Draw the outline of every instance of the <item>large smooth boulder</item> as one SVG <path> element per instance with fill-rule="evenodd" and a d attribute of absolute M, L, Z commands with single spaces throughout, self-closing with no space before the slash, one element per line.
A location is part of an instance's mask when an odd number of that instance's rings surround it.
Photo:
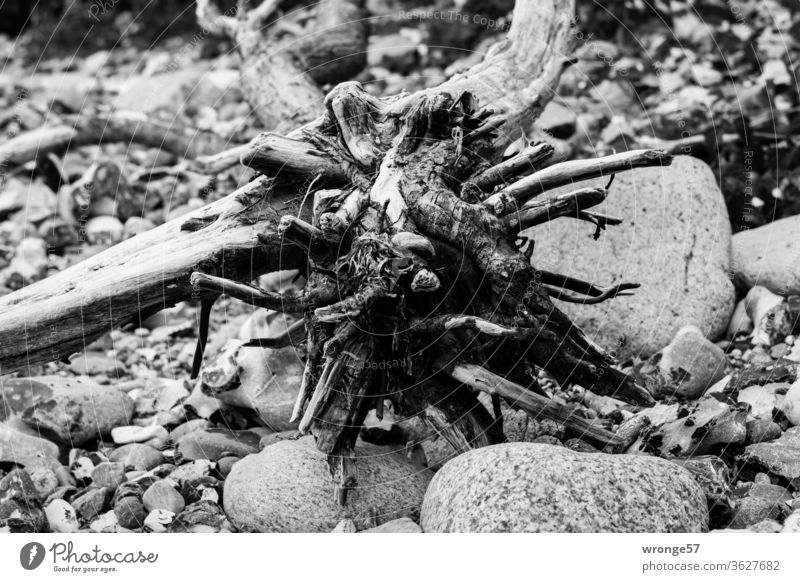
<path fill-rule="evenodd" d="M 429 470 L 410 462 L 401 455 L 370 445 L 356 446 L 357 487 L 348 491 L 345 507 L 339 506 L 335 500 L 334 485 L 325 455 L 317 450 L 312 436 L 296 440 L 284 440 L 268 446 L 260 453 L 246 457 L 234 465 L 224 485 L 224 509 L 229 519 L 241 530 L 265 532 L 329 532 L 343 519 L 348 518 L 357 523 L 360 529 L 368 527 L 368 519 L 375 514 L 383 522 L 406 516 L 414 517 L 418 515 L 423 496 L 432 474 Z"/>
<path fill-rule="evenodd" d="M 668 344 L 681 327 L 694 324 L 710 339 L 724 335 L 734 307 L 734 289 L 728 275 L 731 257 L 731 231 L 727 210 L 713 173 L 703 162 L 686 156 L 677 156 L 671 166 L 639 169 L 618 174 L 604 203 L 592 210 L 624 218 L 622 225 L 608 227 L 595 242 L 593 224 L 564 217 L 527 230 L 535 240 L 533 263 L 537 268 L 561 273 L 604 286 L 622 282 L 641 283 L 632 296 L 617 297 L 597 305 L 585 305 L 556 302 L 588 335 L 605 348 L 620 357 L 649 356 Z M 582 182 L 546 193 L 548 197 L 588 186 L 603 187 L 608 182 L 607 178 Z"/>
<path fill-rule="evenodd" d="M 735 282 L 746 290 L 755 286 L 763 286 L 776 293 L 783 295 L 800 294 L 800 271 L 797 258 L 800 254 L 800 216 L 796 215 L 776 221 L 754 229 L 740 231 L 733 236 L 732 253 L 732 267 Z"/>
<path fill-rule="evenodd" d="M 22 420 L 29 426 L 52 438 L 60 444 L 75 447 L 85 444 L 93 439 L 107 435 L 115 427 L 129 424 L 134 408 L 133 400 L 125 393 L 115 388 L 98 385 L 86 377 L 68 378 L 57 376 L 43 376 L 26 379 L 37 385 L 43 385 L 52 389 L 52 394 L 44 399 L 40 399 L 22 413 Z"/>
<path fill-rule="evenodd" d="M 426 493 L 421 512 L 421 527 L 426 532 L 700 532 L 708 529 L 708 513 L 705 495 L 690 473 L 677 465 L 661 458 L 635 455 L 610 455 L 602 453 L 578 453 L 562 447 L 531 443 L 508 443 L 474 450 L 459 456 L 445 465 L 434 477 Z"/>

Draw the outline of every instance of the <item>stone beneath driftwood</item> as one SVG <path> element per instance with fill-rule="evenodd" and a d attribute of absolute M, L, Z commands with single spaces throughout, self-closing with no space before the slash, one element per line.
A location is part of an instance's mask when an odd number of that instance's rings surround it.
<path fill-rule="evenodd" d="M 529 443 L 511 443 L 472 450 L 447 463 L 435 476 L 426 493 L 421 513 L 421 526 L 425 532 L 699 532 L 708 530 L 706 497 L 689 472 L 666 460 L 644 456 L 576 453 L 565 448 Z"/>
<path fill-rule="evenodd" d="M 422 530 L 418 524 L 408 517 L 404 517 L 394 520 L 392 520 L 376 527 L 364 530 L 360 533 L 422 533 Z"/>
<path fill-rule="evenodd" d="M 736 283 L 746 289 L 759 285 L 782 295 L 800 294 L 800 273 L 797 262 L 797 257 L 800 252 L 800 216 L 791 216 L 754 229 L 742 231 L 733 236 L 732 253 L 732 267 Z"/>
<path fill-rule="evenodd" d="M 266 349 L 258 347 L 242 347 L 242 340 L 230 340 L 215 359 L 205 366 L 201 376 L 203 393 L 229 405 L 239 406 L 256 410 L 265 424 L 274 430 L 279 431 L 296 428 L 289 422 L 303 375 L 304 365 L 294 347 L 288 347 L 280 349 Z"/>
<path fill-rule="evenodd" d="M 686 399 L 698 398 L 710 387 L 725 376 L 727 365 L 727 359 L 723 350 L 705 338 L 700 329 L 695 326 L 687 326 L 680 329 L 670 344 L 650 358 L 642 367 L 639 372 L 644 384 L 656 399 L 675 397 Z"/>
<path fill-rule="evenodd" d="M 74 447 L 82 445 L 93 439 L 109 434 L 114 427 L 129 424 L 134 408 L 134 403 L 128 395 L 117 389 L 105 386 L 101 386 L 86 378 L 68 378 L 56 376 L 30 377 L 31 381 L 47 385 L 52 391 L 51 396 L 37 402 L 23 412 L 22 420 L 32 428 L 52 437 L 61 444 Z"/>
<path fill-rule="evenodd" d="M 343 518 L 351 518 L 361 527 L 368 527 L 368 521 L 376 510 L 379 521 L 418 515 L 424 493 L 431 477 L 430 471 L 410 462 L 400 455 L 389 452 L 382 448 L 366 445 L 356 445 L 357 486 L 348 492 L 346 505 L 342 507 L 336 503 L 333 482 L 325 455 L 317 450 L 312 436 L 294 441 L 281 441 L 267 447 L 262 452 L 247 457 L 235 464 L 225 483 L 224 496 L 224 507 L 229 519 L 241 530 L 268 532 L 330 532 Z"/>
<path fill-rule="evenodd" d="M 592 237 L 594 225 L 566 218 L 545 223 L 528 231 L 536 240 L 533 263 L 537 268 L 562 273 L 600 285 L 628 282 L 642 283 L 632 296 L 621 297 L 596 305 L 556 303 L 579 326 L 601 345 L 621 357 L 649 356 L 668 344 L 681 327 L 694 324 L 711 340 L 725 333 L 734 305 L 734 289 L 729 277 L 731 238 L 728 214 L 714 175 L 702 161 L 679 155 L 670 167 L 638 169 L 618 174 L 604 203 L 592 209 L 624 218 L 622 225 L 609 227 L 596 242 Z M 606 186 L 606 178 L 580 183 L 548 193 L 548 197 L 586 186 Z"/>
<path fill-rule="evenodd" d="M 747 447 L 741 457 L 742 462 L 762 467 L 771 473 L 791 481 L 800 478 L 800 427 L 791 427 L 779 439 L 772 442 L 763 442 L 754 444 Z"/>

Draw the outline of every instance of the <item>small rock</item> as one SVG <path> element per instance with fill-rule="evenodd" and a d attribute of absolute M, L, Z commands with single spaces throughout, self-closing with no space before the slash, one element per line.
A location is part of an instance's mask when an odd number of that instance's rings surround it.
<path fill-rule="evenodd" d="M 726 336 L 731 339 L 735 338 L 739 334 L 749 334 L 753 328 L 753 322 L 748 314 L 746 302 L 744 299 L 737 303 L 730 321 L 728 327 Z"/>
<path fill-rule="evenodd" d="M 387 522 L 379 526 L 363 530 L 362 533 L 422 533 L 422 530 L 418 524 L 408 517 L 405 517 Z"/>
<path fill-rule="evenodd" d="M 712 396 L 707 396 L 695 402 L 687 404 L 659 405 L 640 411 L 632 418 L 645 417 L 650 419 L 651 428 L 644 431 L 637 441 L 632 444 L 628 452 L 654 452 L 665 457 L 680 457 L 713 453 L 722 445 L 743 444 L 747 436 L 746 423 L 746 406 L 732 407 Z"/>
<path fill-rule="evenodd" d="M 186 422 L 173 429 L 170 434 L 172 441 L 177 443 L 182 437 L 194 431 L 204 430 L 208 428 L 212 428 L 214 424 L 203 418 L 198 418 Z"/>
<path fill-rule="evenodd" d="M 148 530 L 155 533 L 164 533 L 175 519 L 175 515 L 173 512 L 163 509 L 154 509 L 146 516 L 144 523 L 144 527 Z"/>
<path fill-rule="evenodd" d="M 335 526 L 331 533 L 356 533 L 357 529 L 355 524 L 356 523 L 349 519 L 343 519 Z"/>
<path fill-rule="evenodd" d="M 790 387 L 779 406 L 781 411 L 789 422 L 793 425 L 796 426 L 800 425 L 800 381 L 795 381 Z"/>
<path fill-rule="evenodd" d="M 756 419 L 746 422 L 747 434 L 746 444 L 751 444 L 772 441 L 779 438 L 783 431 L 779 425 L 767 419 Z"/>
<path fill-rule="evenodd" d="M 800 510 L 795 510 L 786 518 L 780 531 L 780 533 L 800 533 Z"/>
<path fill-rule="evenodd" d="M 214 466 L 213 462 L 204 459 L 200 459 L 178 466 L 175 470 L 170 473 L 170 478 L 181 484 L 185 481 L 200 479 L 209 475 Z"/>
<path fill-rule="evenodd" d="M 105 510 L 111 500 L 112 492 L 110 489 L 103 487 L 97 487 L 93 486 L 85 489 L 76 497 L 72 499 L 71 503 L 79 515 L 86 521 L 90 522 L 101 513 Z"/>
<path fill-rule="evenodd" d="M 575 133 L 577 117 L 574 111 L 561 103 L 554 101 L 550 101 L 545 107 L 541 114 L 536 121 L 536 125 L 540 128 L 558 139 L 567 139 Z"/>
<path fill-rule="evenodd" d="M 748 314 L 753 323 L 752 343 L 759 346 L 771 346 L 781 340 L 792 331 L 790 323 L 785 316 L 784 298 L 761 286 L 756 286 L 749 290 L 745 299 Z"/>
<path fill-rule="evenodd" d="M 733 237 L 732 252 L 732 264 L 737 284 L 747 289 L 757 286 L 763 286 L 774 292 L 788 295 L 793 294 L 800 294 L 800 272 L 796 267 L 796 258 L 800 252 L 796 235 L 800 228 L 800 215 L 776 220 L 764 226 L 739 232 Z"/>
<path fill-rule="evenodd" d="M 784 343 L 780 343 L 774 346 L 769 350 L 770 356 L 774 359 L 779 359 L 784 357 L 790 354 L 791 350 L 790 346 Z"/>
<path fill-rule="evenodd" d="M 296 427 L 288 422 L 300 387 L 304 365 L 297 352 L 293 347 L 278 349 L 270 349 L 243 347 L 241 340 L 229 340 L 214 361 L 205 366 L 201 375 L 203 393 L 214 398 L 225 404 L 254 409 L 268 426 L 277 431 L 289 430 Z"/>
<path fill-rule="evenodd" d="M 108 246 L 114 245 L 122 240 L 124 228 L 120 220 L 113 216 L 96 216 L 88 220 L 85 227 L 85 232 L 87 240 L 92 244 Z"/>
<path fill-rule="evenodd" d="M 731 474 L 725 462 L 720 457 L 709 455 L 701 455 L 687 459 L 673 459 L 673 462 L 686 469 L 691 473 L 704 492 L 708 503 L 709 511 L 710 526 L 715 527 L 728 521 L 735 506 L 731 484 Z"/>
<path fill-rule="evenodd" d="M 46 243 L 40 238 L 27 237 L 23 239 L 16 248 L 15 254 L 6 268 L 0 272 L 0 283 L 13 290 L 19 289 L 43 278 L 47 275 L 48 265 L 48 257 Z"/>
<path fill-rule="evenodd" d="M 121 462 L 102 462 L 96 466 L 92 472 L 91 479 L 95 486 L 107 488 L 112 491 L 116 491 L 117 487 L 126 481 L 125 468 L 125 464 Z"/>
<path fill-rule="evenodd" d="M 134 496 L 127 496 L 118 500 L 114 508 L 114 513 L 120 526 L 131 530 L 143 527 L 145 518 L 147 517 L 147 512 L 140 499 Z"/>
<path fill-rule="evenodd" d="M 778 440 L 771 442 L 762 442 L 747 446 L 740 458 L 744 463 L 753 464 L 766 468 L 771 473 L 791 481 L 800 478 L 800 427 L 790 427 Z"/>
<path fill-rule="evenodd" d="M 426 532 L 701 532 L 708 529 L 708 513 L 705 494 L 688 471 L 666 460 L 648 456 L 575 453 L 565 448 L 529 443 L 508 443 L 473 450 L 459 456 L 445 465 L 434 477 L 425 495 L 421 513 L 421 527 Z"/>
<path fill-rule="evenodd" d="M 80 446 L 95 438 L 108 434 L 114 427 L 128 423 L 133 412 L 133 401 L 124 393 L 114 388 L 98 385 L 90 380 L 82 378 L 68 378 L 56 376 L 45 376 L 32 379 L 50 386 L 52 390 L 52 396 L 35 404 L 24 411 L 21 419 L 31 427 L 53 436 L 60 443 L 71 446 Z"/>
<path fill-rule="evenodd" d="M 198 501 L 205 500 L 218 503 L 221 498 L 222 488 L 222 482 L 211 476 L 207 476 L 195 479 L 187 479 L 182 481 L 180 491 L 181 495 L 186 502 L 190 504 Z"/>
<path fill-rule="evenodd" d="M 55 532 L 60 533 L 71 533 L 77 531 L 79 526 L 75 509 L 68 503 L 61 499 L 55 499 L 48 504 L 44 509 L 48 521 L 51 529 Z"/>
<path fill-rule="evenodd" d="M 115 444 L 121 445 L 131 443 L 142 443 L 157 438 L 164 439 L 168 436 L 168 432 L 164 427 L 156 425 L 144 426 L 146 427 L 134 426 L 127 426 L 117 427 L 111 430 L 111 436 Z"/>
<path fill-rule="evenodd" d="M 145 508 L 149 511 L 160 509 L 169 511 L 174 514 L 178 514 L 184 509 L 185 505 L 184 499 L 176 489 L 177 483 L 170 479 L 163 479 L 152 484 L 147 490 L 142 498 Z"/>
<path fill-rule="evenodd" d="M 176 533 L 214 533 L 218 532 L 227 525 L 227 518 L 221 508 L 215 503 L 208 501 L 199 501 L 187 506 L 175 519 L 168 529 L 168 531 Z"/>
<path fill-rule="evenodd" d="M 791 500 L 791 495 L 785 488 L 767 483 L 753 483 L 753 484 L 736 493 L 740 498 L 736 512 L 729 527 L 736 529 L 746 528 L 754 525 L 765 519 L 775 519 L 782 518 L 788 511 L 787 502 Z"/>
<path fill-rule="evenodd" d="M 240 530 L 271 532 L 329 532 L 343 517 L 343 510 L 334 499 L 334 488 L 325 454 L 318 451 L 312 436 L 293 441 L 281 441 L 267 447 L 260 453 L 247 456 L 236 464 L 225 482 L 224 505 L 228 517 Z M 415 513 L 430 479 L 430 471 L 411 463 L 401 456 L 370 445 L 356 446 L 356 464 L 358 472 L 358 486 L 348 492 L 346 510 L 355 523 L 365 522 L 375 510 L 387 519 Z"/>
<path fill-rule="evenodd" d="M 115 532 L 118 524 L 117 516 L 114 510 L 111 510 L 106 513 L 101 515 L 90 524 L 90 529 L 97 533 L 110 533 Z"/>
<path fill-rule="evenodd" d="M 38 504 L 29 503 L 16 499 L 0 500 L 0 528 L 5 528 L 12 533 L 35 533 L 46 532 L 50 529 L 44 512 Z"/>
<path fill-rule="evenodd" d="M 152 229 L 155 228 L 155 224 L 149 219 L 136 216 L 131 216 L 125 221 L 122 236 L 123 240 L 126 240 L 132 237 Z"/>
<path fill-rule="evenodd" d="M 216 461 L 222 457 L 231 455 L 241 457 L 258 452 L 259 436 L 248 431 L 233 431 L 225 429 L 217 429 L 213 428 L 200 431 L 194 431 L 182 437 L 177 443 L 177 447 L 185 459 L 193 460 L 202 459 L 207 459 L 211 461 Z"/>
<path fill-rule="evenodd" d="M 751 407 L 748 416 L 748 420 L 758 419 L 769 420 L 773 419 L 773 411 L 780 408 L 783 402 L 785 395 L 791 386 L 787 383 L 778 382 L 762 385 L 764 386 L 752 386 L 738 392 L 738 402 L 747 404 Z"/>
<path fill-rule="evenodd" d="M 657 398 L 679 397 L 685 399 L 693 399 L 699 397 L 710 387 L 726 375 L 727 359 L 723 350 L 706 339 L 697 326 L 687 326 L 680 329 L 671 343 L 658 353 L 652 356 L 639 372 L 648 390 Z"/>
<path fill-rule="evenodd" d="M 116 358 L 112 357 L 100 352 L 84 352 L 70 359 L 70 369 L 78 375 L 91 376 L 96 376 L 102 374 L 115 379 L 120 373 L 124 371 L 124 364 Z"/>
<path fill-rule="evenodd" d="M 131 467 L 135 470 L 145 471 L 149 471 L 163 462 L 163 456 L 161 452 L 147 445 L 138 443 L 131 443 L 122 446 L 112 451 L 108 458 L 112 461 L 123 463 L 127 467 Z"/>
<path fill-rule="evenodd" d="M 32 433 L 28 427 L 19 422 L 0 422 L 0 462 L 7 463 L 13 463 L 27 467 L 31 467 L 44 465 L 49 466 L 54 463 L 58 464 L 56 460 L 59 455 L 59 447 L 50 441 Z"/>
<path fill-rule="evenodd" d="M 25 502 L 30 502 L 35 503 L 38 497 L 38 493 L 35 485 L 28 472 L 23 469 L 14 469 L 0 479 L 0 501 L 15 499 Z"/>
<path fill-rule="evenodd" d="M 37 492 L 39 501 L 43 501 L 55 491 L 59 485 L 58 478 L 54 471 L 47 467 L 38 467 L 34 466 L 26 469 Z"/>
<path fill-rule="evenodd" d="M 217 462 L 219 474 L 224 478 L 227 478 L 235 463 L 237 463 L 240 459 L 239 457 L 228 456 L 220 458 Z"/>

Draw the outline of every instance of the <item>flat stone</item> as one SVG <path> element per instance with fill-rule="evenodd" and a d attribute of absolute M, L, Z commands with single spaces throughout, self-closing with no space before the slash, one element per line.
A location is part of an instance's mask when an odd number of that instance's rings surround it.
<path fill-rule="evenodd" d="M 417 513 L 431 476 L 430 471 L 410 462 L 402 456 L 372 445 L 357 445 L 355 453 L 358 478 L 357 487 L 348 491 L 346 507 L 339 506 L 334 499 L 334 483 L 331 478 L 326 456 L 317 449 L 312 436 L 292 441 L 281 441 L 267 447 L 260 453 L 248 456 L 236 463 L 225 482 L 224 495 L 224 508 L 229 518 L 239 530 L 269 532 L 330 532 L 342 518 L 349 517 L 363 528 L 375 510 L 385 519 L 413 516 Z"/>
<path fill-rule="evenodd" d="M 557 306 L 600 345 L 623 358 L 634 356 L 648 357 L 667 345 L 681 327 L 695 325 L 712 340 L 724 335 L 734 307 L 734 288 L 728 277 L 730 262 L 731 232 L 725 203 L 714 175 L 702 161 L 678 155 L 671 166 L 640 169 L 618 173 L 606 201 L 592 210 L 624 218 L 623 224 L 607 228 L 597 241 L 593 241 L 594 226 L 563 217 L 526 231 L 536 240 L 532 263 L 538 268 L 561 273 L 603 286 L 623 282 L 636 282 L 642 285 L 632 296 L 619 297 L 596 305 L 585 305 L 556 302 Z M 607 178 L 583 182 L 547 193 L 548 197 L 588 186 L 606 186 Z"/>
<path fill-rule="evenodd" d="M 62 444 L 75 447 L 107 434 L 116 426 L 128 424 L 133 412 L 133 402 L 129 396 L 121 391 L 111 387 L 101 386 L 86 378 L 67 378 L 56 376 L 43 376 L 32 379 L 50 386 L 53 394 L 47 399 L 37 402 L 23 412 L 22 419 L 25 423 Z"/>
<path fill-rule="evenodd" d="M 143 527 L 145 518 L 147 517 L 147 512 L 140 499 L 134 496 L 128 496 L 118 500 L 114 507 L 114 513 L 117 517 L 117 521 L 120 526 L 131 530 Z"/>
<path fill-rule="evenodd" d="M 754 525 L 766 519 L 776 519 L 784 517 L 789 512 L 788 503 L 792 498 L 790 493 L 786 488 L 768 483 L 753 483 L 738 494 L 740 498 L 736 512 L 729 527 L 736 529 L 746 528 Z"/>
<path fill-rule="evenodd" d="M 57 464 L 56 460 L 59 455 L 59 448 L 55 443 L 31 433 L 30 429 L 24 425 L 8 421 L 0 423 L 0 462 L 12 462 L 27 467 Z"/>
<path fill-rule="evenodd" d="M 800 231 L 800 216 L 790 216 L 754 229 L 740 231 L 733 236 L 732 253 L 732 267 L 736 283 L 746 289 L 759 285 L 782 295 L 800 294 L 800 272 L 797 268 L 797 257 L 800 253 L 800 241 L 797 236 Z"/>
<path fill-rule="evenodd" d="M 167 431 L 164 427 L 157 425 L 152 425 L 143 427 L 133 425 L 129 426 L 117 427 L 111 430 L 111 436 L 114 443 L 119 445 L 137 442 L 142 443 L 157 438 L 162 439 L 166 439 L 168 435 Z"/>
<path fill-rule="evenodd" d="M 765 468 L 769 472 L 791 481 L 800 478 L 800 427 L 791 427 L 777 440 L 770 442 L 762 442 L 747 446 L 740 458 L 744 463 L 752 463 Z"/>
<path fill-rule="evenodd" d="M 177 442 L 177 447 L 184 458 L 192 460 L 205 459 L 216 461 L 225 456 L 231 456 L 244 457 L 250 454 L 258 452 L 260 438 L 257 434 L 247 431 L 234 431 L 226 429 L 212 428 L 206 430 L 189 432 Z"/>
<path fill-rule="evenodd" d="M 116 378 L 120 373 L 124 371 L 124 363 L 114 357 L 106 355 L 105 353 L 88 351 L 77 355 L 70 360 L 70 369 L 78 375 L 95 376 L 101 374 L 105 375 L 111 378 Z"/>
<path fill-rule="evenodd" d="M 96 466 L 92 472 L 92 482 L 99 487 L 104 487 L 114 491 L 120 485 L 127 480 L 125 472 L 125 463 L 119 462 L 102 462 Z"/>
<path fill-rule="evenodd" d="M 71 503 L 79 515 L 86 521 L 91 521 L 106 509 L 111 499 L 113 493 L 110 489 L 103 487 L 96 487 L 92 486 L 84 490 L 76 497 L 72 499 Z"/>
<path fill-rule="evenodd" d="M 176 488 L 178 483 L 170 479 L 166 479 L 155 482 L 151 485 L 144 494 L 142 500 L 146 509 L 150 512 L 158 509 L 170 511 L 174 514 L 180 513 L 184 508 L 186 504 L 183 498 Z"/>
<path fill-rule="evenodd" d="M 134 470 L 148 471 L 154 468 L 163 462 L 163 456 L 161 452 L 147 445 L 138 443 L 131 443 L 122 446 L 112 451 L 108 458 L 112 461 L 122 463 L 127 467 L 133 467 Z"/>
<path fill-rule="evenodd" d="M 695 326 L 687 326 L 680 329 L 669 345 L 651 357 L 642 367 L 638 373 L 647 388 L 655 398 L 672 398 L 695 399 L 702 395 L 706 390 L 725 376 L 728 363 L 724 351 L 706 339 L 700 329 Z"/>
<path fill-rule="evenodd" d="M 708 530 L 708 513 L 705 494 L 688 471 L 664 459 L 635 455 L 610 455 L 602 453 L 577 453 L 562 447 L 529 443 L 508 443 L 473 450 L 459 456 L 445 465 L 434 477 L 425 495 L 421 513 L 421 527 L 426 532 L 701 532 Z"/>
<path fill-rule="evenodd" d="M 189 505 L 179 514 L 176 517 L 167 530 L 174 533 L 206 533 L 219 532 L 224 526 L 228 525 L 226 516 L 222 509 L 214 502 L 201 500 Z"/>
<path fill-rule="evenodd" d="M 407 517 L 397 519 L 387 522 L 379 526 L 363 530 L 362 533 L 422 533 L 421 527 L 411 519 Z"/>

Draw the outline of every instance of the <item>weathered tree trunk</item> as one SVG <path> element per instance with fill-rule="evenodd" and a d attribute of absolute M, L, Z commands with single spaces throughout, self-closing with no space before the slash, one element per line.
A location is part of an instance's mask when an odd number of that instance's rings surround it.
<path fill-rule="evenodd" d="M 314 433 L 319 448 L 328 454 L 342 500 L 353 483 L 352 448 L 368 410 L 381 411 L 386 398 L 407 415 L 420 414 L 462 449 L 502 440 L 496 420 L 479 403 L 472 389 L 483 390 L 531 412 L 569 421 L 568 414 L 520 391 L 536 389 L 534 370 L 546 368 L 562 386 L 577 382 L 584 388 L 640 405 L 652 404 L 650 394 L 612 366 L 611 358 L 589 341 L 551 301 L 551 295 L 591 301 L 611 298 L 634 285 L 604 289 L 556 274 L 537 271 L 519 247 L 520 229 L 565 215 L 595 223 L 601 230 L 617 221 L 587 210 L 608 196 L 608 187 L 541 202 L 532 199 L 549 188 L 642 165 L 667 164 L 671 159 L 663 152 L 630 152 L 587 162 L 568 162 L 530 173 L 549 150 L 545 145 L 526 148 L 512 160 L 501 160 L 504 149 L 531 122 L 551 96 L 570 53 L 573 0 L 520 1 L 507 40 L 490 51 L 483 63 L 434 89 L 390 99 L 375 99 L 354 82 L 337 85 L 325 99 L 325 114 L 286 137 L 268 133 L 245 149 L 241 160 L 266 176 L 223 200 L 124 243 L 62 273 L 0 300 L 0 361 L 5 372 L 65 355 L 113 327 L 192 295 L 210 300 L 223 292 L 253 303 L 303 315 L 307 340 L 306 367 L 294 417 L 301 431 Z M 303 295 L 288 297 L 243 285 L 266 271 L 289 267 L 302 268 L 309 281 Z M 615 439 L 599 428 L 573 420 L 572 426 L 612 445 Z"/>

